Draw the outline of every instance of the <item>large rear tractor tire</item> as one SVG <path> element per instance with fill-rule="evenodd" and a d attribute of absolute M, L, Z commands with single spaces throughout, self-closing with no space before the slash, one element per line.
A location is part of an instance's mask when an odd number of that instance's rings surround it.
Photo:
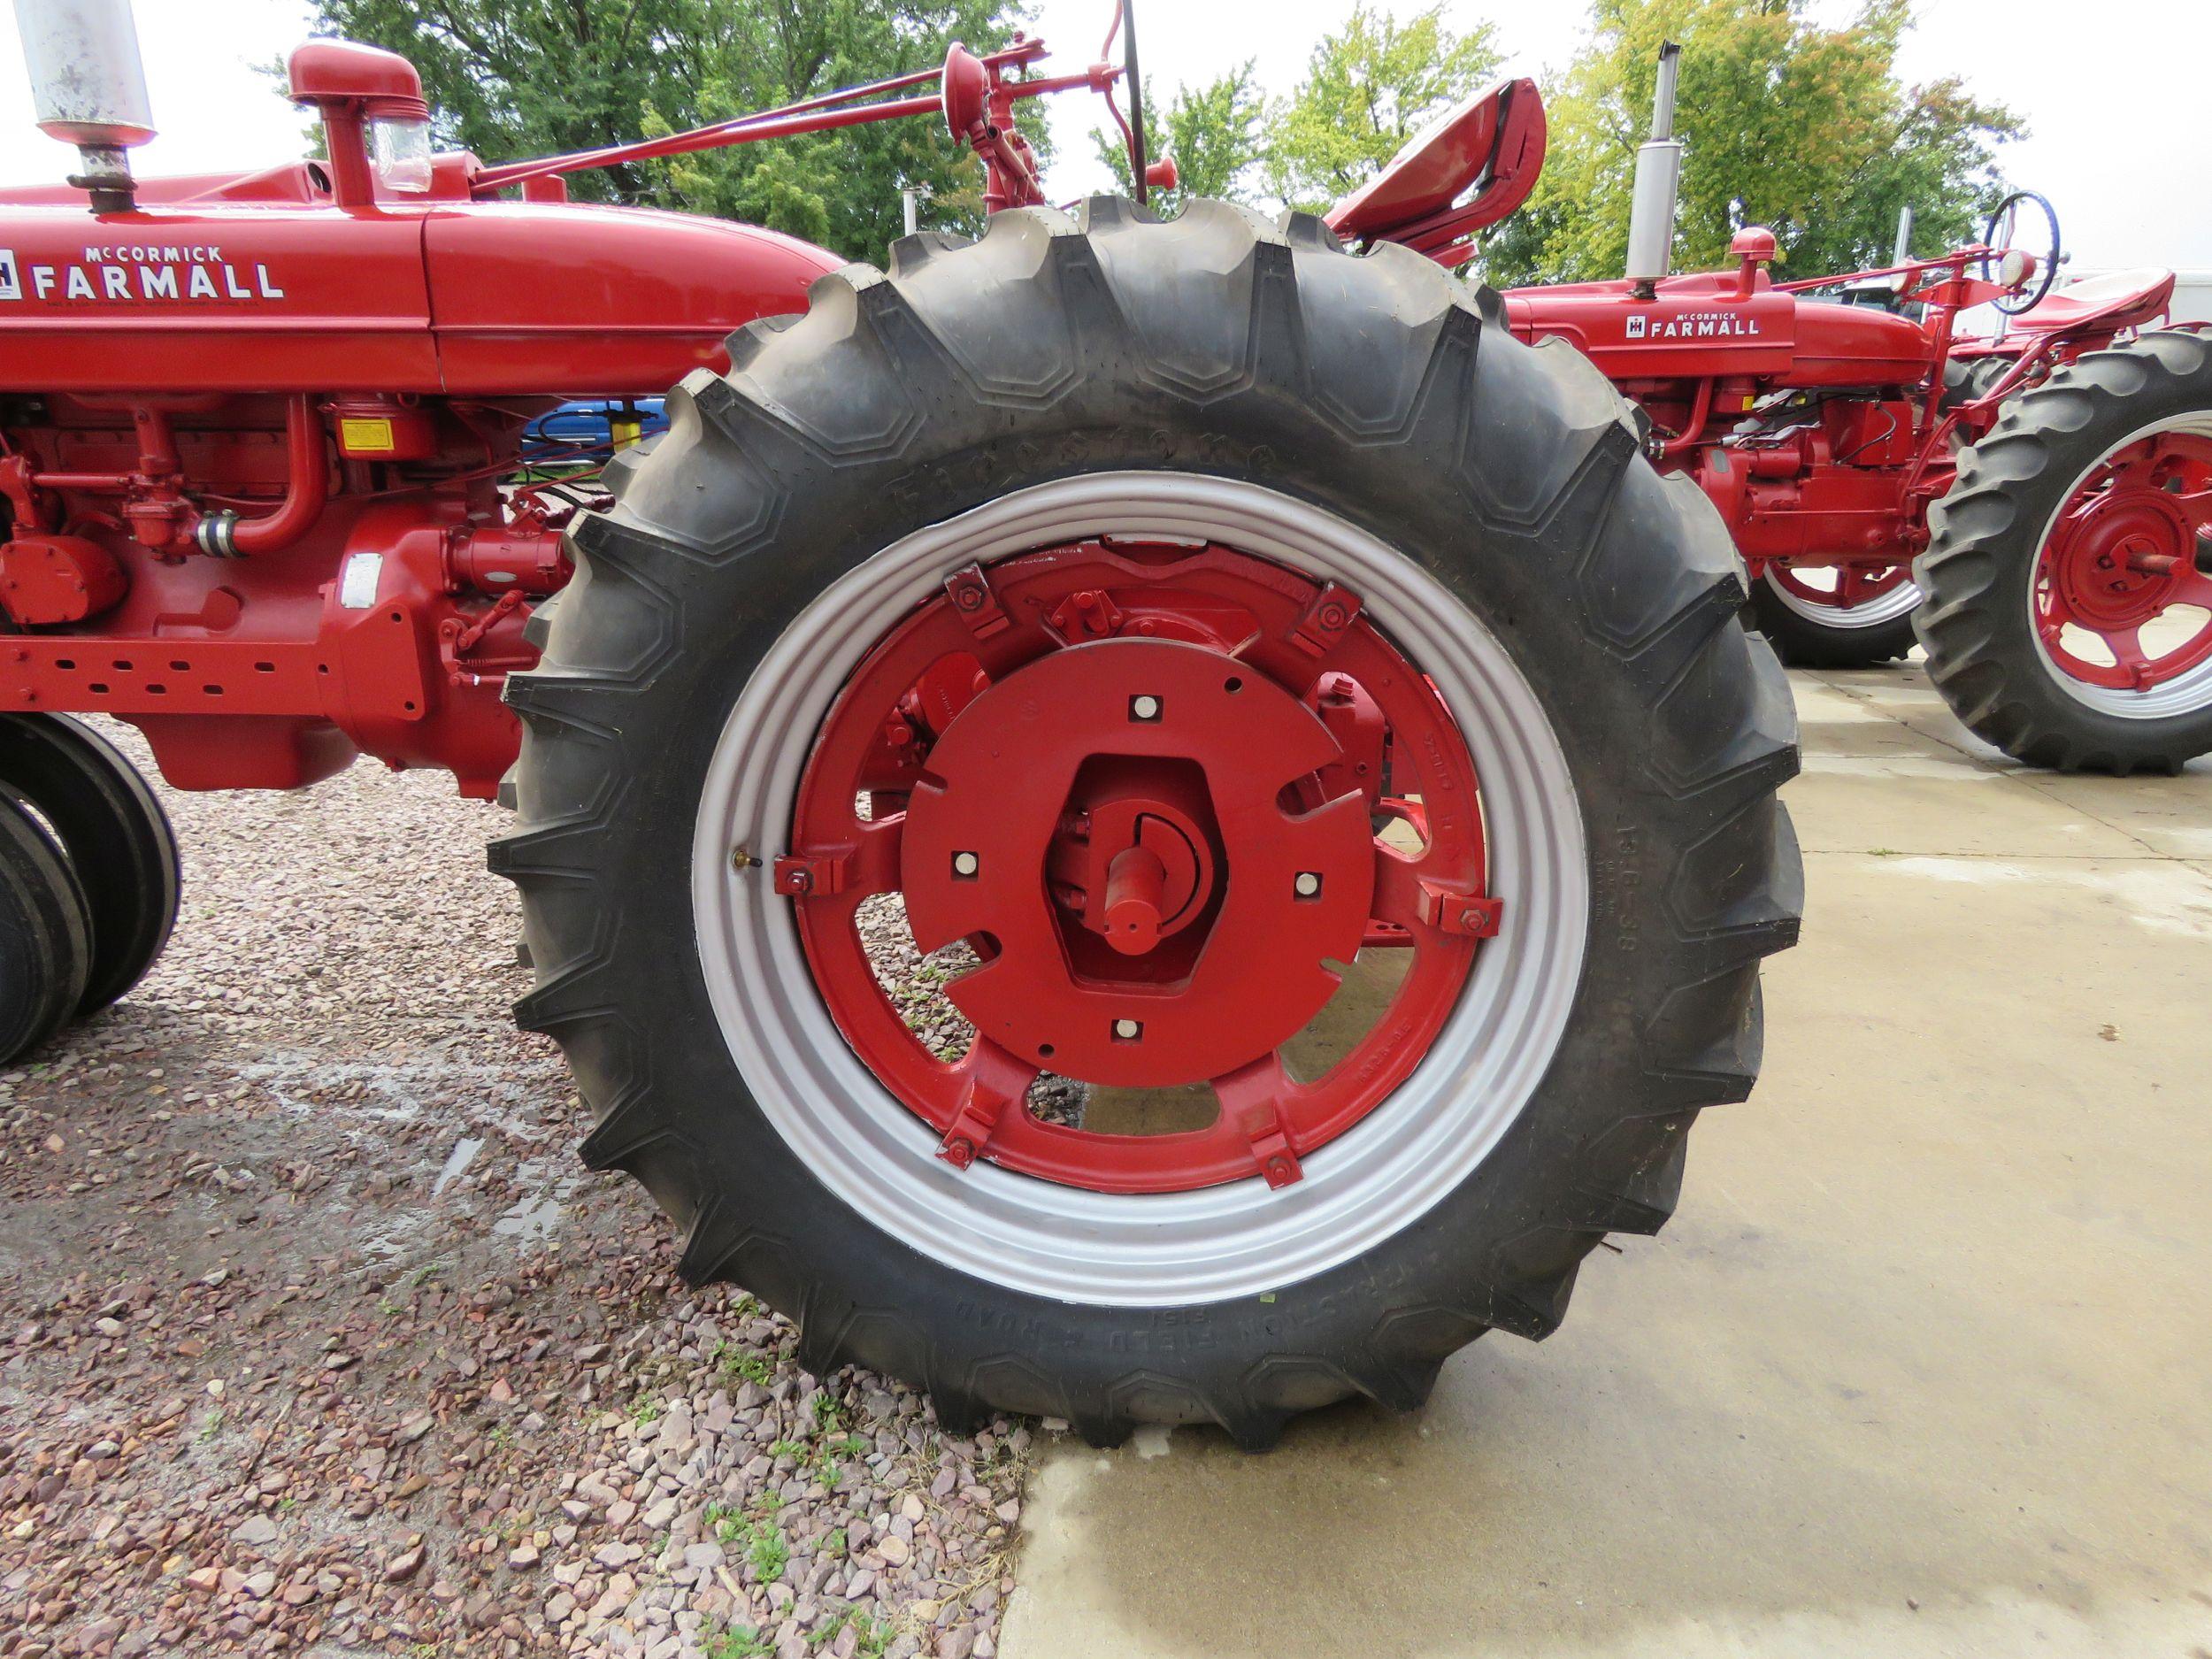
<path fill-rule="evenodd" d="M 634 1172 L 684 1228 L 684 1274 L 733 1279 L 798 1321 L 810 1370 L 863 1363 L 925 1386 L 956 1429 L 995 1409 L 1059 1416 L 1104 1444 L 1141 1423 L 1209 1421 L 1259 1447 L 1294 1413 L 1351 1395 L 1414 1406 L 1448 1356 L 1492 1326 L 1540 1338 L 1558 1323 L 1580 1261 L 1609 1231 L 1655 1232 L 1672 1210 L 1696 1111 L 1748 1092 L 1761 1056 L 1757 961 L 1795 938 L 1801 875 L 1776 788 L 1795 770 L 1793 712 L 1773 656 L 1737 625 L 1741 567 L 1702 495 L 1646 465 L 1617 396 L 1573 349 L 1517 343 L 1494 303 L 1397 247 L 1350 257 L 1320 224 L 1200 201 L 1171 223 L 1105 199 L 1081 216 L 1009 211 L 974 245 L 925 235 L 817 283 L 806 314 L 741 330 L 727 376 L 696 372 L 669 399 L 670 433 L 618 471 L 618 507 L 574 528 L 577 580 L 533 621 L 544 660 L 508 688 L 526 730 L 512 795 L 521 825 L 492 857 L 519 885 L 536 985 L 518 1016 L 562 1041 L 597 1121 L 584 1157 Z M 1379 961 L 1389 972 L 1380 1009 L 1319 1062 L 1297 1046 L 1338 1010 L 1338 987 Z M 1170 1096 L 1165 1120 L 1104 1112 L 1101 1095 Z M 913 1018 L 918 987 L 940 984 L 951 1014 Z"/>
<path fill-rule="evenodd" d="M 90 930 L 83 892 L 65 859 L 45 830 L 26 810 L 0 795 L 0 1066 L 42 1045 L 72 1017 L 84 992 L 91 955 Z"/>
<path fill-rule="evenodd" d="M 1968 728 L 2023 763 L 2062 771 L 2172 772 L 2212 748 L 2212 340 L 2191 332 L 2157 332 L 2116 349 L 2087 354 L 2009 399 L 1992 431 L 1961 455 L 1955 483 L 1931 513 L 1932 541 L 1914 566 L 1928 600 L 1915 616 L 1933 682 Z"/>
<path fill-rule="evenodd" d="M 50 824 L 86 895 L 92 930 L 88 978 L 75 1012 L 81 1017 L 97 1012 L 125 995 L 151 969 L 173 930 L 180 902 L 180 872 L 175 837 L 157 798 L 126 757 L 96 730 L 67 716 L 44 714 L 0 714 L 0 795 L 27 804 Z"/>

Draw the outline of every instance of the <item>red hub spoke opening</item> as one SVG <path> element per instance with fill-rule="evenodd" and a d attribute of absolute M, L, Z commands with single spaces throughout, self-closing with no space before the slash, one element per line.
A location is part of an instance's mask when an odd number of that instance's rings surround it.
<path fill-rule="evenodd" d="M 2084 684 L 2126 691 L 2147 691 L 2212 659 L 2212 581 L 2197 568 L 2204 536 L 2212 527 L 2212 444 L 2190 434 L 2162 434 L 2127 445 L 2094 471 L 2061 511 L 2039 557 L 2035 597 L 2037 630 L 2054 664 Z M 2080 638 L 2085 634 L 2101 642 L 2101 649 Z"/>
<path fill-rule="evenodd" d="M 979 1157 L 1036 1177 L 1110 1192 L 1173 1191 L 1257 1176 L 1278 1187 L 1298 1180 L 1302 1159 L 1364 1117 L 1408 1076 L 1456 1002 L 1481 938 L 1498 930 L 1501 907 L 1488 893 L 1479 781 L 1465 743 L 1429 680 L 1361 615 L 1357 596 L 1229 549 L 1084 542 L 964 571 L 878 643 L 832 709 L 810 758 L 777 885 L 792 897 L 816 984 L 847 1041 L 897 1100 L 941 1133 L 941 1156 L 963 1169 Z M 964 1055 L 932 1053 L 876 976 L 861 929 L 864 900 L 896 892 L 917 951 L 965 946 L 973 964 L 942 988 L 975 1032 Z M 1110 1134 L 1042 1121 L 1025 1107 L 1028 1087 L 1044 1071 L 1107 1089 L 1210 1087 L 1221 1108 L 1211 1125 L 1152 1135 Z M 1404 976 L 1372 1026 L 1319 1076 L 1301 1081 L 1282 1056 L 1339 990 L 1339 966 L 1378 943 L 1407 949 Z"/>

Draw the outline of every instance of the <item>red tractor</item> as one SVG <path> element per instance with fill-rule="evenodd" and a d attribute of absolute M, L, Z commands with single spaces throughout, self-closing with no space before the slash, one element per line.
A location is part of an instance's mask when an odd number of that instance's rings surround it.
<path fill-rule="evenodd" d="M 2156 329 L 2173 293 L 2171 271 L 2126 273 L 2052 292 L 2060 257 L 2057 219 L 2042 198 L 2018 193 L 1999 204 L 1982 242 L 1931 258 L 1842 276 L 1772 283 L 1775 236 L 1755 227 L 1737 234 L 1732 271 L 1668 276 L 1680 144 L 1672 138 L 1676 47 L 1661 58 L 1654 137 L 1640 150 L 1624 279 L 1516 290 L 1503 296 L 1508 324 L 1524 340 L 1571 342 L 1640 409 L 1647 455 L 1662 471 L 1692 477 L 1720 510 L 1750 571 L 1755 622 L 1790 659 L 1811 666 L 1869 666 L 1925 645 L 1932 678 L 1965 725 L 2024 762 L 2062 769 L 2170 771 L 2212 748 L 2212 342 L 2192 331 Z M 1329 216 L 1340 234 L 1370 242 L 1396 239 L 1454 264 L 1467 257 L 1466 229 L 1509 213 L 1533 185 L 1543 147 L 1531 89 L 1522 96 L 1525 139 L 1503 173 L 1486 176 L 1448 121 L 1408 149 L 1381 179 Z M 1473 183 L 1482 209 L 1444 240 L 1421 219 Z M 1955 334 L 1962 312 L 1985 305 L 2009 325 L 1992 341 Z M 2033 224 L 2037 246 L 2014 245 Z"/>
<path fill-rule="evenodd" d="M 87 156 L 77 180 L 0 195 L 0 1056 L 24 1053 L 130 987 L 174 916 L 175 854 L 150 795 L 79 713 L 131 722 L 181 788 L 297 788 L 355 760 L 440 769 L 517 813 L 490 862 L 518 887 L 535 987 L 518 1017 L 562 1042 L 596 1119 L 582 1156 L 633 1172 L 681 1225 L 686 1273 L 735 1279 L 801 1322 L 810 1369 L 862 1362 L 927 1386 L 950 1424 L 994 1408 L 1059 1415 L 1102 1442 L 1144 1421 L 1212 1421 L 1258 1445 L 1295 1411 L 1353 1394 L 1411 1406 L 1449 1353 L 1493 1326 L 1537 1338 L 1557 1324 L 1580 1261 L 1609 1230 L 1655 1231 L 1672 1209 L 1698 1109 L 1747 1094 L 1761 1054 L 1758 960 L 1795 938 L 1801 873 L 1776 789 L 1796 767 L 1790 698 L 1770 651 L 1740 627 L 1741 568 L 1704 495 L 1647 464 L 1628 410 L 1574 349 L 1517 341 L 1495 306 L 1402 247 L 1353 257 L 1322 222 L 1198 202 L 1171 223 L 1119 198 L 1049 209 L 1014 113 L 1041 92 L 1137 84 L 1126 60 L 1048 76 L 1037 41 L 673 138 L 502 166 L 432 149 L 417 75 L 388 52 L 321 40 L 292 55 L 290 96 L 320 113 L 327 155 L 234 176 L 132 181 L 125 150 L 150 130 L 125 0 L 50 0 L 24 7 L 42 117 Z M 909 235 L 880 272 L 749 227 L 565 201 L 563 174 L 595 165 L 928 112 L 980 157 L 994 216 L 981 239 Z M 549 444 L 532 423 L 567 399 L 659 394 L 670 430 L 649 443 Z M 925 1032 L 902 1014 L 924 951 L 955 1014 Z M 1100 1096 L 1166 1100 L 1164 1115 L 1093 1112 Z"/>

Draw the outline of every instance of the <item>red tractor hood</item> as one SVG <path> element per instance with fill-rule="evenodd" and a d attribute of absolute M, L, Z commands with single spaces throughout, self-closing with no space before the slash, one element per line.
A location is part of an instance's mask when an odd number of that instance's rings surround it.
<path fill-rule="evenodd" d="M 1508 290 L 1504 296 L 1509 324 L 1514 334 L 1531 342 L 1554 336 L 1571 342 L 1618 385 L 1705 375 L 1785 379 L 1802 386 L 1878 386 L 1917 383 L 1929 373 L 1930 349 L 1924 331 L 1911 320 L 1874 310 L 1814 300 L 1772 288 L 1763 270 L 1747 294 L 1739 272 L 1694 273 L 1663 280 L 1652 299 L 1639 299 L 1624 280 Z"/>
<path fill-rule="evenodd" d="M 726 366 L 722 343 L 728 332 L 757 318 L 803 310 L 808 285 L 843 262 L 828 251 L 761 228 L 649 210 L 522 203 L 443 201 L 346 211 L 334 206 L 211 199 L 203 180 L 194 200 L 106 215 L 24 201 L 35 189 L 0 203 L 0 390 L 213 393 L 365 388 L 431 396 L 657 394 L 696 365 Z"/>

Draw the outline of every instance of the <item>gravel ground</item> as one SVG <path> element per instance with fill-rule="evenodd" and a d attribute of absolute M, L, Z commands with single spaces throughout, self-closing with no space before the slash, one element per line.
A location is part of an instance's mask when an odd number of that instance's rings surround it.
<path fill-rule="evenodd" d="M 512 1029 L 514 896 L 482 864 L 503 817 L 428 775 L 387 776 L 369 762 L 302 795 L 165 795 L 186 852 L 185 916 L 165 960 L 132 997 L 0 1080 L 0 1656 L 298 1652 L 312 1655 L 641 1655 L 649 1659 L 993 1654 L 1031 1430 L 1003 1420 L 970 1439 L 944 1435 L 916 1394 L 868 1372 L 811 1378 L 792 1359 L 792 1328 L 727 1287 L 684 1288 L 667 1228 L 627 1179 L 588 1174 L 572 1156 L 586 1118 L 553 1046 Z"/>

